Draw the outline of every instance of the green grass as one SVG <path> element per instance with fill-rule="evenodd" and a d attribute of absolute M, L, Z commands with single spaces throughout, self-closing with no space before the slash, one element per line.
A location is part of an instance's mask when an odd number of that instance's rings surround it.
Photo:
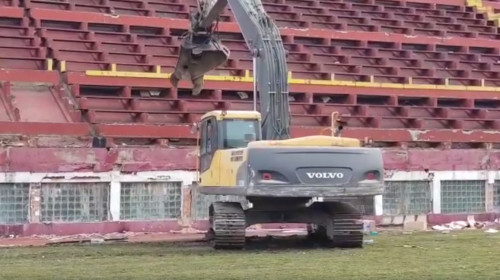
<path fill-rule="evenodd" d="M 297 245 L 288 249 L 276 242 L 259 243 L 246 251 L 229 252 L 225 251 L 214 251 L 203 243 L 185 243 L 181 244 L 163 243 L 131 244 L 70 245 L 34 248 L 18 248 L 0 249 L 0 279 L 197 279 L 368 279 L 482 279 L 498 279 L 498 261 L 500 257 L 500 234 L 489 234 L 479 231 L 443 234 L 437 233 L 422 233 L 409 235 L 384 233 L 374 237 L 375 244 L 365 245 L 364 249 L 345 250 L 305 248 Z M 264 248 L 270 244 L 276 245 L 274 249 Z"/>

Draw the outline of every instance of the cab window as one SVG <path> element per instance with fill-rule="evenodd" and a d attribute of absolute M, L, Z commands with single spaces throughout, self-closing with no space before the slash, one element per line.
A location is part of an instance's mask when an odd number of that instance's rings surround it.
<path fill-rule="evenodd" d="M 203 121 L 200 126 L 200 151 L 202 154 L 205 153 L 209 153 L 215 149 L 216 149 L 218 145 L 217 144 L 218 137 L 217 136 L 217 122 L 213 119 L 209 119 L 204 121 Z"/>
<path fill-rule="evenodd" d="M 211 153 L 215 151 L 218 147 L 217 142 L 218 137 L 217 136 L 217 124 L 215 120 L 213 119 L 208 119 L 206 122 L 206 126 L 205 137 L 204 142 L 205 140 L 205 152 L 210 154 Z"/>
<path fill-rule="evenodd" d="M 203 172 L 209 168 L 214 154 L 219 147 L 218 142 L 218 133 L 217 122 L 214 118 L 210 118 L 202 122 L 201 128 L 200 151 L 200 170 Z"/>
<path fill-rule="evenodd" d="M 223 145 L 225 149 L 237 148 L 246 147 L 249 142 L 257 140 L 260 138 L 259 132 L 260 132 L 258 121 L 254 120 L 227 119 L 222 122 L 222 127 L 224 139 Z"/>

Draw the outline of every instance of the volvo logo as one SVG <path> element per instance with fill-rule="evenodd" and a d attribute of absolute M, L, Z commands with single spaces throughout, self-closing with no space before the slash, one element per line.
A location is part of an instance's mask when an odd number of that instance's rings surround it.
<path fill-rule="evenodd" d="M 311 179 L 315 178 L 318 179 L 333 179 L 337 178 L 340 179 L 344 177 L 344 174 L 339 172 L 307 172 L 306 175 Z"/>

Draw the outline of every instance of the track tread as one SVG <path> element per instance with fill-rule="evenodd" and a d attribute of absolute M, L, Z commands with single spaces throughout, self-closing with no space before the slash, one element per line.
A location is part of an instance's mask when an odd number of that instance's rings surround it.
<path fill-rule="evenodd" d="M 320 225 L 317 230 L 312 229 L 308 229 L 308 233 L 309 237 L 326 247 L 335 248 L 333 247 L 342 248 L 359 248 L 363 247 L 363 224 L 361 221 L 361 215 L 357 214 L 336 214 L 330 217 L 333 227 L 333 238 L 328 237 L 326 228 Z"/>
<path fill-rule="evenodd" d="M 334 233 L 333 239 L 331 241 L 333 247 L 350 248 L 363 247 L 363 224 L 361 221 L 361 215 L 357 214 L 335 214 L 332 219 L 333 223 Z"/>
<path fill-rule="evenodd" d="M 215 249 L 242 249 L 245 245 L 245 235 L 246 223 L 244 210 L 242 208 L 240 203 L 236 202 L 215 202 L 212 204 L 213 212 L 211 217 L 211 228 L 213 236 L 212 244 Z"/>

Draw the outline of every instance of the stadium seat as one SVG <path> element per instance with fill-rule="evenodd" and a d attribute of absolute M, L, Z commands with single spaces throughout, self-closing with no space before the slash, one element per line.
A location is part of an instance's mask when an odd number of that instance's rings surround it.
<path fill-rule="evenodd" d="M 24 11 L 19 8 L 15 8 L 17 1 L 1 2 L 13 7 L 5 8 L 0 6 L 0 67 L 6 69 L 12 68 L 19 69 L 44 70 L 48 68 L 47 61 L 47 53 L 46 48 L 42 47 L 40 38 L 34 35 L 34 29 L 29 24 L 29 19 L 23 16 Z"/>

